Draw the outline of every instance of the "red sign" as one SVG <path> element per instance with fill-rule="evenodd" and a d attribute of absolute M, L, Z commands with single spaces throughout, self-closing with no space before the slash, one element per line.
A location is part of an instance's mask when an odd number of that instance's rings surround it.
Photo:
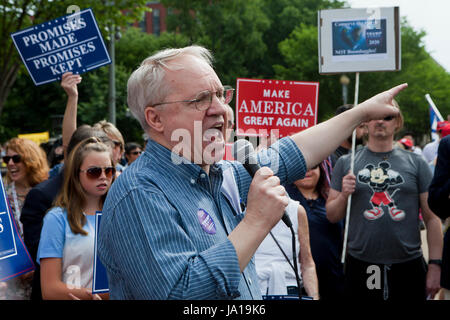
<path fill-rule="evenodd" d="M 235 160 L 232 153 L 232 149 L 233 143 L 226 143 L 225 146 L 225 153 L 223 159 L 224 160 L 233 161 Z"/>
<path fill-rule="evenodd" d="M 236 107 L 236 135 L 241 136 L 268 136 L 271 130 L 279 130 L 279 138 L 299 132 L 316 124 L 317 122 L 318 96 L 319 82 L 305 82 L 282 80 L 270 80 L 237 78 Z"/>

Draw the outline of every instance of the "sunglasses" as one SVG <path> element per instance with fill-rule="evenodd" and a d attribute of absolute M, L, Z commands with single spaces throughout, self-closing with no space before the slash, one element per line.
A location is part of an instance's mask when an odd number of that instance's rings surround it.
<path fill-rule="evenodd" d="M 134 152 L 130 152 L 130 154 L 135 155 L 139 155 L 143 152 L 141 151 L 132 151 Z"/>
<path fill-rule="evenodd" d="M 92 167 L 85 170 L 82 170 L 80 169 L 81 172 L 85 172 L 88 178 L 93 179 L 98 179 L 101 175 L 103 171 L 105 172 L 105 176 L 109 179 L 116 173 L 116 169 L 115 168 L 111 166 L 112 167 L 103 167 L 105 168 L 99 167 Z"/>
<path fill-rule="evenodd" d="M 394 119 L 394 117 L 392 116 L 388 116 L 383 119 L 385 121 L 390 121 Z"/>
<path fill-rule="evenodd" d="M 12 158 L 13 162 L 17 164 L 17 163 L 21 162 L 21 156 L 18 154 L 11 156 L 3 156 L 3 160 L 7 165 Z"/>

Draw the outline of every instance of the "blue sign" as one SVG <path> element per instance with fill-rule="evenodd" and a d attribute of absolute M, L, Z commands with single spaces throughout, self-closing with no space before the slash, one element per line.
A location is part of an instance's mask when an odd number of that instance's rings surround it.
<path fill-rule="evenodd" d="M 93 280 L 92 293 L 94 294 L 101 293 L 105 293 L 109 292 L 109 288 L 107 276 L 106 269 L 98 257 L 97 252 L 97 247 L 99 230 L 102 213 L 100 212 L 96 212 L 95 225 L 95 235 L 94 258 L 94 263 Z"/>
<path fill-rule="evenodd" d="M 333 51 L 333 56 L 369 55 L 378 54 L 387 54 L 386 39 L 386 19 L 374 20 L 361 20 L 347 21 L 333 22 L 332 25 Z"/>
<path fill-rule="evenodd" d="M 31 77 L 36 85 L 40 85 L 61 79 L 62 75 L 66 72 L 71 72 L 75 74 L 80 74 L 111 63 L 111 61 L 100 32 L 93 13 L 91 9 L 86 9 L 79 12 L 52 20 L 11 34 L 14 43 Z"/>
<path fill-rule="evenodd" d="M 33 262 L 26 248 L 20 235 L 7 199 L 6 194 L 0 174 L 0 257 L 0 281 L 5 281 L 29 272 L 35 269 Z"/>

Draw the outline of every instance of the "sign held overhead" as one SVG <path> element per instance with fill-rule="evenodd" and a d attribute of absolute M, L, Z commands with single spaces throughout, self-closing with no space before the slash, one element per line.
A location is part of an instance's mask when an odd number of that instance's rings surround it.
<path fill-rule="evenodd" d="M 110 63 L 111 61 L 92 11 L 91 9 L 87 9 L 46 22 L 11 34 L 14 43 L 27 69 L 35 84 L 40 85 L 61 79 L 62 73 L 71 72 L 80 74 Z"/>
<path fill-rule="evenodd" d="M 399 7 L 382 8 L 342 9 L 322 10 L 318 12 L 319 54 L 319 73 L 324 74 L 351 72 L 386 71 L 397 71 L 401 69 L 401 61 Z"/>

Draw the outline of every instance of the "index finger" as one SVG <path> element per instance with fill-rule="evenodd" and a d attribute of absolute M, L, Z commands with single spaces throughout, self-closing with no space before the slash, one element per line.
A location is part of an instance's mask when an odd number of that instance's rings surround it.
<path fill-rule="evenodd" d="M 408 87 L 408 85 L 407 83 L 403 83 L 388 90 L 389 95 L 393 98 L 403 90 Z"/>
<path fill-rule="evenodd" d="M 61 80 L 62 78 L 62 80 L 68 77 L 74 73 L 70 72 L 65 72 L 62 76 Z"/>

